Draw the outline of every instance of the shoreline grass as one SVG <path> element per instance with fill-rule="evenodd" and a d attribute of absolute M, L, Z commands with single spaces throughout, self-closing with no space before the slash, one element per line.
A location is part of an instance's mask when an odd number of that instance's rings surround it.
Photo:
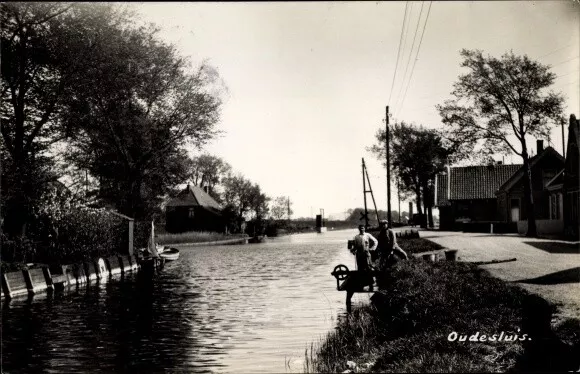
<path fill-rule="evenodd" d="M 413 258 L 400 262 L 386 272 L 381 291 L 375 294 L 370 305 L 354 306 L 352 314 L 340 318 L 334 331 L 330 332 L 307 361 L 305 371 L 322 372 L 440 372 L 495 372 L 520 371 L 527 360 L 542 359 L 542 355 L 530 354 L 531 333 L 526 334 L 524 315 L 526 300 L 535 297 L 519 287 L 506 283 L 473 264 L 456 262 L 445 262 L 431 263 Z M 556 331 L 568 344 L 580 347 L 580 320 L 565 320 Z M 452 333 L 462 336 L 471 337 L 478 333 L 477 341 L 449 341 Z M 408 251 L 410 239 L 400 240 L 401 247 Z M 515 338 L 515 341 L 498 341 L 499 336 Z M 483 334 L 487 335 L 485 341 L 478 340 Z M 486 340 L 496 334 L 495 341 Z M 415 240 L 414 247 L 420 242 Z"/>
<path fill-rule="evenodd" d="M 407 239 L 398 239 L 398 243 L 401 248 L 408 254 L 413 254 L 432 251 L 442 250 L 444 247 L 439 244 L 423 238 L 409 238 Z"/>
<path fill-rule="evenodd" d="M 234 239 L 247 237 L 247 234 L 227 234 L 215 232 L 201 231 L 195 232 L 190 232 L 178 233 L 174 234 L 168 233 L 158 234 L 155 240 L 158 244 L 163 245 L 175 244 L 184 243 L 197 243 L 217 241 Z"/>

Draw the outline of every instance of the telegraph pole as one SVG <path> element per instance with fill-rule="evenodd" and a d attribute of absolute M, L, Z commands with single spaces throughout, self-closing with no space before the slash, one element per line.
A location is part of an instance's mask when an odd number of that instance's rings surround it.
<path fill-rule="evenodd" d="M 400 180 L 397 176 L 397 186 L 398 204 L 398 222 L 401 223 L 401 209 L 400 202 L 401 204 L 400 186 Z"/>
<path fill-rule="evenodd" d="M 387 205 L 388 227 L 392 229 L 391 205 L 390 177 L 390 159 L 389 144 L 390 140 L 389 127 L 389 107 L 387 104 L 386 109 L 386 156 L 387 178 Z"/>
<path fill-rule="evenodd" d="M 564 122 L 566 122 L 562 119 L 561 120 L 562 139 L 563 154 L 562 152 L 562 154 L 565 159 L 565 150 L 566 152 L 565 143 L 565 139 Z"/>
<path fill-rule="evenodd" d="M 365 167 L 364 158 L 362 158 L 362 172 L 363 186 L 364 206 L 364 208 L 365 229 L 369 229 L 368 216 L 367 205 L 366 194 L 367 190 L 366 189 L 365 170 Z"/>

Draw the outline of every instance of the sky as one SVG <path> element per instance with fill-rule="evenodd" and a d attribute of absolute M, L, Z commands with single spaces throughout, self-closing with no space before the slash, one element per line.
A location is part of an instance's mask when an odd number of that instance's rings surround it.
<path fill-rule="evenodd" d="M 460 49 L 480 49 L 487 55 L 498 57 L 511 50 L 517 55 L 527 54 L 532 59 L 551 66 L 557 77 L 552 89 L 565 95 L 565 115 L 580 115 L 580 2 L 569 1 L 538 1 L 328 2 L 209 2 L 131 3 L 142 21 L 155 23 L 161 28 L 160 37 L 173 45 L 196 66 L 204 60 L 217 69 L 227 88 L 218 129 L 224 132 L 201 151 L 223 158 L 234 170 L 255 183 L 270 197 L 285 196 L 290 197 L 295 217 L 313 217 L 323 209 L 326 218 L 343 219 L 347 209 L 363 206 L 361 159 L 365 160 L 378 210 L 387 208 L 386 170 L 368 148 L 374 144 L 376 132 L 383 127 L 387 104 L 392 115 L 390 121 L 402 120 L 432 128 L 442 128 L 441 119 L 435 107 L 449 97 L 454 83 L 461 72 Z M 553 128 L 550 145 L 562 154 L 562 136 L 560 126 Z M 396 186 L 391 182 L 391 208 L 398 210 Z M 517 156 L 504 158 L 504 163 L 522 163 Z M 408 210 L 408 202 L 401 201 L 401 210 Z"/>

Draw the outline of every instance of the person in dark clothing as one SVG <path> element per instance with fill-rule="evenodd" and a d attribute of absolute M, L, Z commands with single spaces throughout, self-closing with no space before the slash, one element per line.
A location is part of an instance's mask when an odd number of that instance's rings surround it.
<path fill-rule="evenodd" d="M 399 259 L 408 259 L 408 254 L 397 244 L 395 232 L 388 228 L 388 220 L 380 220 L 380 231 L 378 237 L 378 243 L 377 247 L 379 267 L 382 269 L 394 263 Z"/>

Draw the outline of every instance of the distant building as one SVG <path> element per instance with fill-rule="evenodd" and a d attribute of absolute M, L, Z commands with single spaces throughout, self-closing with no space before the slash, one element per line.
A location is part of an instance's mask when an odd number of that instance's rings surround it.
<path fill-rule="evenodd" d="M 495 194 L 501 185 L 507 181 L 522 165 L 505 165 L 498 163 L 482 166 L 448 167 L 446 173 L 437 175 L 436 186 L 435 206 L 439 208 L 440 226 L 441 230 L 452 230 L 458 227 L 455 223 L 468 222 L 488 222 L 497 220 L 497 199 Z"/>
<path fill-rule="evenodd" d="M 222 213 L 222 207 L 209 194 L 199 187 L 188 185 L 177 196 L 169 201 L 166 206 L 166 230 L 173 233 L 191 231 L 214 231 L 221 232 L 225 230 L 225 222 Z"/>

